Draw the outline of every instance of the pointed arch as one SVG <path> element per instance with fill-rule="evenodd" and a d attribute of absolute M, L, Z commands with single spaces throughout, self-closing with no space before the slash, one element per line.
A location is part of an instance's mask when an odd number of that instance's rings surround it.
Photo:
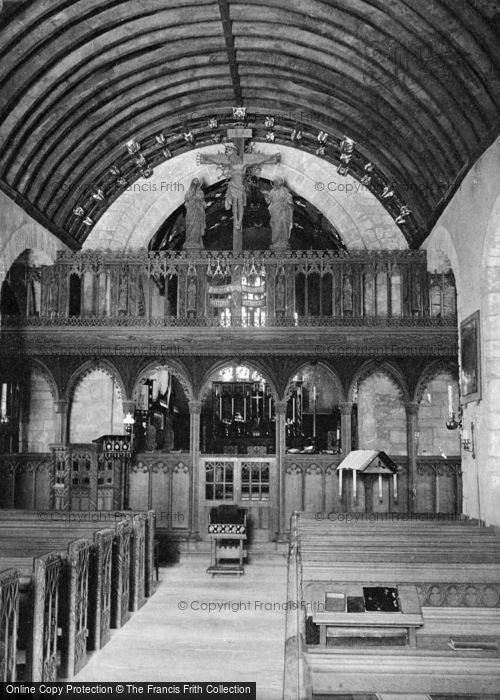
<path fill-rule="evenodd" d="M 339 402 L 345 402 L 345 392 L 343 384 L 336 370 L 323 362 L 319 361 L 314 363 L 315 366 L 322 367 L 328 374 L 330 376 L 339 396 Z M 312 366 L 311 361 L 297 363 L 290 374 L 283 394 L 283 400 L 289 400 L 292 387 L 293 377 L 300 372 L 301 369 Z"/>
<path fill-rule="evenodd" d="M 426 366 L 419 376 L 416 385 L 413 397 L 414 402 L 420 404 L 426 387 L 435 377 L 442 373 L 451 374 L 458 384 L 458 368 L 457 364 L 447 360 L 441 359 L 433 361 Z"/>
<path fill-rule="evenodd" d="M 410 401 L 410 395 L 406 379 L 402 372 L 394 365 L 388 361 L 380 361 L 374 359 L 366 361 L 356 372 L 349 385 L 347 395 L 348 400 L 352 400 L 353 392 L 357 384 L 365 378 L 377 372 L 381 372 L 386 374 L 394 381 L 401 393 L 402 402 L 407 403 Z"/>
<path fill-rule="evenodd" d="M 52 372 L 42 360 L 38 358 L 31 358 L 30 363 L 30 368 L 35 368 L 39 370 L 47 382 L 54 402 L 59 401 L 59 388 Z"/>
<path fill-rule="evenodd" d="M 74 371 L 66 384 L 64 392 L 64 400 L 71 401 L 77 387 L 85 377 L 95 370 L 99 370 L 110 376 L 116 381 L 122 400 L 127 400 L 127 393 L 124 381 L 118 369 L 110 360 L 104 359 L 92 360 L 87 361 Z"/>
<path fill-rule="evenodd" d="M 280 400 L 280 395 L 277 388 L 277 382 L 274 376 L 263 363 L 258 360 L 252 359 L 248 360 L 245 358 L 238 358 L 238 360 L 230 359 L 221 360 L 214 363 L 204 374 L 200 382 L 198 392 L 198 399 L 202 401 L 206 396 L 208 389 L 208 385 L 215 373 L 220 370 L 229 365 L 242 366 L 247 366 L 252 369 L 259 372 L 264 378 L 270 387 L 275 400 Z"/>
<path fill-rule="evenodd" d="M 137 390 L 139 383 L 148 376 L 148 374 L 156 370 L 162 369 L 166 369 L 172 373 L 176 378 L 183 389 L 186 397 L 188 401 L 193 401 L 194 395 L 192 381 L 190 374 L 187 369 L 183 364 L 171 359 L 166 359 L 149 362 L 140 369 L 135 378 L 132 385 L 131 396 L 132 400 Z"/>

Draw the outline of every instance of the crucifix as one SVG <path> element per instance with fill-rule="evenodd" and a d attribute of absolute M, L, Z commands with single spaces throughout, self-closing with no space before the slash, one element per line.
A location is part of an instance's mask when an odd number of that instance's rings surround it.
<path fill-rule="evenodd" d="M 252 138 L 252 128 L 233 128 L 227 130 L 227 137 L 233 141 L 225 146 L 225 153 L 209 154 L 197 154 L 197 164 L 214 164 L 219 166 L 225 176 L 229 178 L 225 200 L 225 206 L 226 210 L 232 209 L 233 215 L 233 252 L 242 252 L 242 224 L 244 209 L 246 202 L 246 195 L 244 178 L 248 169 L 266 164 L 277 163 L 281 160 L 280 154 L 267 155 L 260 153 L 244 153 L 245 139 Z"/>

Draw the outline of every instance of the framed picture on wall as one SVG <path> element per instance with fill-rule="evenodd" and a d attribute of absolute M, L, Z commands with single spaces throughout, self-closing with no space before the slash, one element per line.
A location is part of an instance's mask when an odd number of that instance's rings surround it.
<path fill-rule="evenodd" d="M 460 354 L 461 360 L 460 379 L 461 403 L 466 403 L 474 401 L 479 401 L 481 398 L 481 373 L 480 360 L 481 356 L 480 347 L 480 313 L 478 310 L 460 323 Z"/>

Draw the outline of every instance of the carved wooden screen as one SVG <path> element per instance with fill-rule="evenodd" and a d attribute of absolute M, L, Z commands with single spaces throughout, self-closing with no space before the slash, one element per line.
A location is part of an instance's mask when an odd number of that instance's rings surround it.
<path fill-rule="evenodd" d="M 17 638 L 19 610 L 19 576 L 17 571 L 10 569 L 0 574 L 0 678 L 2 682 L 11 682 L 16 680 Z"/>

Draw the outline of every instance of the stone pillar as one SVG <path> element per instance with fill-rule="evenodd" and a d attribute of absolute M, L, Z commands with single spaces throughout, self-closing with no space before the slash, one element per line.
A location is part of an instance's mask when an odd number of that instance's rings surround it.
<path fill-rule="evenodd" d="M 189 401 L 190 419 L 190 450 L 192 458 L 191 480 L 190 487 L 191 491 L 190 496 L 191 511 L 190 528 L 190 538 L 196 540 L 200 540 L 199 525 L 199 471 L 200 467 L 199 463 L 200 453 L 200 418 L 202 405 L 201 401 L 193 401 Z"/>
<path fill-rule="evenodd" d="M 407 509 L 409 513 L 413 513 L 415 508 L 417 464 L 417 445 L 418 413 L 419 407 L 418 403 L 411 402 L 405 405 L 407 424 L 407 444 L 408 466 L 408 504 Z"/>
<path fill-rule="evenodd" d="M 286 419 L 287 401 L 275 401 L 276 425 L 276 459 L 278 474 L 278 491 L 277 495 L 278 501 L 278 529 L 277 538 L 279 542 L 286 541 L 285 531 L 287 529 L 285 521 L 285 487 L 284 456 L 286 453 Z"/>
<path fill-rule="evenodd" d="M 352 426 L 351 422 L 352 410 L 352 402 L 344 402 L 339 404 L 339 407 L 341 415 L 341 443 L 342 455 L 345 457 L 351 451 L 352 437 Z"/>
<path fill-rule="evenodd" d="M 55 439 L 57 444 L 66 445 L 68 444 L 68 425 L 69 405 L 69 401 L 63 400 L 55 401 L 56 425 L 56 432 Z"/>

